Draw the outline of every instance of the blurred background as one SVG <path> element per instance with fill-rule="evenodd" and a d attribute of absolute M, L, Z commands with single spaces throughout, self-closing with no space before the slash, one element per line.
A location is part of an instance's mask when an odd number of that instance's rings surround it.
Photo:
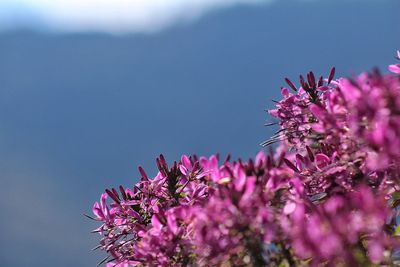
<path fill-rule="evenodd" d="M 399 0 L 235 0 L 0 0 L 0 266 L 95 266 L 103 257 L 102 253 L 90 251 L 100 237 L 89 232 L 98 226 L 81 214 L 91 212 L 91 208 L 105 188 L 118 185 L 131 186 L 138 180 L 137 166 L 142 165 L 150 175 L 155 175 L 155 158 L 162 152 L 169 161 L 178 160 L 182 154 L 208 155 L 218 152 L 224 157 L 229 153 L 235 158 L 249 158 L 262 148 L 258 145 L 272 134 L 272 129 L 263 126 L 269 119 L 264 110 L 272 107 L 271 99 L 279 99 L 285 76 L 298 83 L 298 75 L 312 70 L 318 75 L 327 75 L 332 66 L 336 66 L 338 75 L 350 76 L 377 66 L 386 73 L 386 66 L 393 62 L 396 49 L 400 48 Z"/>

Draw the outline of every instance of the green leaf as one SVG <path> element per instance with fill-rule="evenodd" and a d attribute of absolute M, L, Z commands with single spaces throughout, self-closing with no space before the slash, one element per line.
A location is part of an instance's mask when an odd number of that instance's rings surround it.
<path fill-rule="evenodd" d="M 400 225 L 397 225 L 395 231 L 395 236 L 400 236 Z"/>
<path fill-rule="evenodd" d="M 282 261 L 281 261 L 278 267 L 290 267 L 290 266 L 286 259 Z"/>

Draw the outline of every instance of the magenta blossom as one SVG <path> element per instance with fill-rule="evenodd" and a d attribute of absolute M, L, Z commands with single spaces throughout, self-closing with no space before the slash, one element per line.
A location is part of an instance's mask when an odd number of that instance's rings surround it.
<path fill-rule="evenodd" d="M 292 209 L 288 212 L 289 216 L 289 220 L 285 227 L 286 231 L 290 237 L 296 254 L 303 259 L 312 258 L 312 265 L 316 266 L 323 263 L 327 262 L 336 266 L 342 263 L 354 264 L 356 265 L 360 263 L 356 255 L 366 249 L 368 257 L 371 262 L 378 263 L 385 261 L 385 251 L 390 249 L 392 245 L 388 234 L 385 234 L 385 229 L 386 219 L 390 217 L 390 213 L 383 197 L 376 197 L 367 186 L 360 186 L 355 191 L 343 196 L 335 196 L 329 199 L 321 205 L 316 205 L 306 201 L 298 200 L 294 201 Z"/>
<path fill-rule="evenodd" d="M 400 64 L 389 66 L 390 74 L 381 74 L 377 70 L 351 78 L 334 78 L 336 68 L 332 68 L 327 78 L 316 78 L 313 72 L 299 78 L 299 86 L 286 78 L 287 88 L 281 88 L 282 100 L 276 102 L 276 107 L 269 111 L 279 127 L 275 135 L 265 142 L 264 147 L 277 143 L 275 151 L 271 148 L 269 154 L 262 151 L 253 159 L 232 161 L 229 157 L 221 163 L 219 156 L 201 157 L 183 155 L 179 161 L 169 165 L 162 155 L 156 159 L 158 171 L 154 178 L 148 177 L 143 169 L 139 167 L 140 179 L 131 189 L 122 187 L 107 189 L 93 207 L 94 219 L 102 224 L 94 232 L 102 236 L 98 247 L 108 255 L 100 264 L 105 263 L 107 267 L 156 266 L 394 266 L 398 264 L 400 226 L 398 218 L 400 203 L 400 77 Z"/>
<path fill-rule="evenodd" d="M 400 64 L 392 64 L 394 65 L 389 65 L 388 68 L 388 70 L 396 74 L 400 74 Z M 400 50 L 397 51 L 397 57 L 396 57 L 399 61 L 400 59 Z"/>

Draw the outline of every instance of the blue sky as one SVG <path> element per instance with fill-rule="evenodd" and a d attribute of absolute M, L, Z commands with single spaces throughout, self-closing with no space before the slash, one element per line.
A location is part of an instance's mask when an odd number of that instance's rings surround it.
<path fill-rule="evenodd" d="M 295 81 L 299 74 L 312 70 L 317 74 L 327 74 L 332 66 L 336 66 L 338 74 L 348 76 L 376 67 L 384 71 L 387 65 L 394 62 L 395 51 L 400 48 L 400 29 L 397 25 L 400 0 L 324 0 L 318 1 L 284 0 L 258 4 L 236 4 L 230 1 L 198 9 L 195 16 L 187 16 L 184 11 L 154 29 L 153 22 L 138 24 L 115 22 L 116 28 L 103 25 L 103 19 L 92 27 L 65 28 L 57 25 L 53 17 L 60 23 L 70 25 L 68 11 L 62 16 L 44 4 L 33 13 L 32 3 L 49 3 L 50 1 L 31 0 L 6 9 L 0 7 L 0 18 L 9 22 L 8 28 L 0 33 L 0 234 L 0 265 L 13 267 L 36 266 L 95 266 L 103 255 L 89 251 L 99 239 L 88 232 L 97 226 L 84 218 L 81 214 L 88 211 L 106 187 L 122 185 L 131 186 L 138 178 L 137 166 L 142 165 L 151 174 L 155 173 L 154 158 L 163 152 L 170 162 L 180 158 L 181 154 L 209 155 L 218 152 L 244 158 L 252 157 L 260 148 L 258 144 L 272 134 L 272 130 L 262 125 L 269 119 L 264 110 L 273 106 L 270 99 L 278 99 L 285 76 Z M 170 6 L 155 12 L 148 9 L 149 14 L 170 14 Z"/>

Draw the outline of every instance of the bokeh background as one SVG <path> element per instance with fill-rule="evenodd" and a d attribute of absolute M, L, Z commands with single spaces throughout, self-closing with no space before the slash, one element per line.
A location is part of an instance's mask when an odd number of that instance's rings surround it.
<path fill-rule="evenodd" d="M 350 76 L 377 67 L 386 73 L 386 66 L 394 61 L 395 50 L 400 48 L 399 0 L 279 0 L 275 1 L 191 0 L 129 0 L 106 1 L 102 0 L 0 0 L 0 266 L 95 266 L 103 257 L 102 253 L 89 251 L 98 242 L 98 235 L 88 233 L 97 226 L 81 214 L 91 212 L 91 208 L 105 188 L 119 185 L 130 186 L 138 180 L 137 166 L 142 165 L 150 174 L 155 175 L 155 157 L 162 152 L 170 162 L 179 159 L 181 154 L 209 155 L 218 151 L 223 156 L 230 154 L 235 158 L 249 158 L 262 148 L 258 144 L 269 137 L 273 130 L 262 125 L 269 119 L 264 110 L 272 107 L 271 99 L 279 99 L 284 76 L 297 82 L 298 75 L 313 69 L 317 75 L 327 75 L 332 66 L 336 66 L 338 75 Z"/>

